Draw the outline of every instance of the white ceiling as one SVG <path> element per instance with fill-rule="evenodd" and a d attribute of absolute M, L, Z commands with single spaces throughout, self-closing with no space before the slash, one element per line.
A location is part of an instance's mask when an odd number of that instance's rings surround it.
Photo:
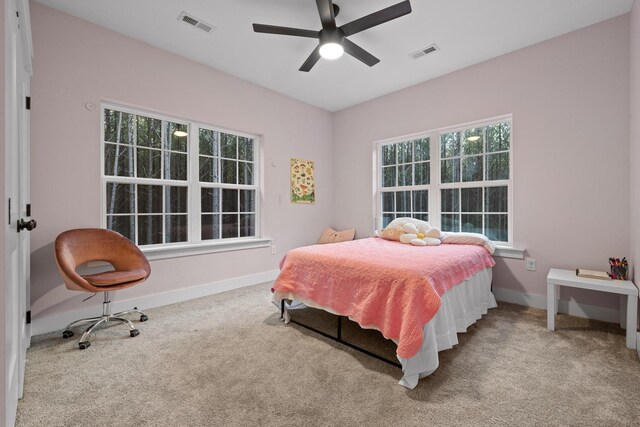
<path fill-rule="evenodd" d="M 36 0 L 43 4 L 225 72 L 329 111 L 336 111 L 550 38 L 629 12 L 634 0 L 411 0 L 413 13 L 349 37 L 353 41 L 380 59 L 380 63 L 370 68 L 347 54 L 335 61 L 321 59 L 308 74 L 297 70 L 318 43 L 315 39 L 253 33 L 252 23 L 258 23 L 319 30 L 321 26 L 315 0 Z M 396 3 L 401 0 L 335 0 L 341 9 L 336 21 L 338 26 Z M 215 31 L 206 33 L 177 20 L 182 10 L 216 27 Z M 407 55 L 425 47 L 435 42 L 441 50 L 416 60 Z"/>

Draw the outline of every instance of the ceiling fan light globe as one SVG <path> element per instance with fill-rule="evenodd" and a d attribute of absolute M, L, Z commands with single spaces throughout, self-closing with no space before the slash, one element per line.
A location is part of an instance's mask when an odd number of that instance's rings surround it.
<path fill-rule="evenodd" d="M 333 60 L 341 57 L 344 52 L 343 46 L 337 43 L 331 42 L 321 45 L 319 52 L 322 57 L 329 60 Z"/>

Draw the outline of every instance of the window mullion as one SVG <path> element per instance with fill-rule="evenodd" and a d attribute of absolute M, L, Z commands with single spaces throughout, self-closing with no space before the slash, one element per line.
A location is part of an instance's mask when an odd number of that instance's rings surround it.
<path fill-rule="evenodd" d="M 176 186 L 189 187 L 189 181 L 179 180 L 165 180 L 154 178 L 140 178 L 121 176 L 105 176 L 104 178 L 105 182 L 112 182 L 122 184 L 130 184 L 153 185 L 172 186 Z"/>
<path fill-rule="evenodd" d="M 133 199 L 134 203 L 134 215 L 133 213 L 134 221 L 134 242 L 139 245 L 139 218 L 138 195 L 138 180 L 133 183 L 135 189 Z M 132 148 L 133 168 L 131 172 L 133 178 L 137 178 L 137 152 L 138 148 L 137 139 L 137 126 L 134 125 L 134 136 L 132 142 Z M 137 115 L 133 113 L 133 123 L 137 123 Z"/>
<path fill-rule="evenodd" d="M 189 124 L 189 135 L 188 146 L 189 152 L 188 156 L 189 160 L 189 172 L 188 179 L 189 183 L 188 196 L 188 214 L 189 232 L 188 241 L 195 243 L 201 242 L 201 186 L 199 182 L 199 127 Z"/>
<path fill-rule="evenodd" d="M 431 174 L 430 181 L 432 184 L 429 199 L 429 223 L 433 226 L 441 229 L 441 208 L 440 181 L 441 177 L 440 173 L 441 169 L 441 162 L 440 155 L 441 151 L 440 144 L 440 133 L 432 134 L 431 139 L 433 142 L 430 147 L 431 169 Z"/>
<path fill-rule="evenodd" d="M 161 198 L 162 202 L 161 211 L 161 243 L 166 244 L 167 233 L 166 226 L 167 216 L 166 191 L 167 185 L 166 181 L 167 173 L 165 169 L 165 150 L 169 145 L 168 143 L 165 147 L 165 141 L 166 143 L 171 135 L 167 134 L 168 123 L 163 120 L 161 123 L 161 137 L 159 153 L 160 151 L 160 180 L 163 182 L 160 185 L 162 189 L 161 192 L 162 197 Z M 149 151 L 153 153 L 153 150 Z"/>
<path fill-rule="evenodd" d="M 482 219 L 481 223 L 482 229 L 482 234 L 487 234 L 486 232 L 486 228 L 487 224 L 485 223 L 486 213 L 486 199 L 485 201 L 486 195 L 486 188 L 484 185 L 482 188 L 482 198 L 481 196 L 482 202 L 481 209 Z"/>
<path fill-rule="evenodd" d="M 480 158 L 482 162 L 482 181 L 485 182 L 487 177 L 487 142 L 488 144 L 487 137 L 487 127 L 482 125 L 481 137 L 483 142 L 482 153 L 480 154 Z"/>
<path fill-rule="evenodd" d="M 382 182 L 383 149 L 381 144 L 377 144 L 374 151 L 376 163 L 375 161 L 374 179 L 375 181 L 374 190 L 374 230 L 378 230 L 382 228 L 383 221 Z"/>
<path fill-rule="evenodd" d="M 254 217 L 255 231 L 256 235 L 262 235 L 262 221 L 258 221 L 258 217 L 262 215 L 262 209 L 261 211 L 263 193 L 260 189 L 261 181 L 261 175 L 256 172 L 255 165 L 262 165 L 261 154 L 261 145 L 258 139 L 254 139 L 253 146 L 253 164 L 254 166 L 253 179 L 254 193 Z"/>

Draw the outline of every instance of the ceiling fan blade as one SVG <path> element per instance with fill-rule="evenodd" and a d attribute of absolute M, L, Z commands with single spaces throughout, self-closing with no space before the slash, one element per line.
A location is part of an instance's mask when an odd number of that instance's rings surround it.
<path fill-rule="evenodd" d="M 319 44 L 302 65 L 299 69 L 299 71 L 307 72 L 310 71 L 313 66 L 317 63 L 320 58 L 321 57 L 319 52 L 320 46 Z"/>
<path fill-rule="evenodd" d="M 261 24 L 254 23 L 253 28 L 255 32 L 262 33 L 295 36 L 313 38 L 319 38 L 319 33 L 318 31 L 302 29 Z"/>
<path fill-rule="evenodd" d="M 346 52 L 367 65 L 371 67 L 381 61 L 380 60 L 359 46 L 349 40 L 345 38 L 343 42 L 343 47 Z"/>
<path fill-rule="evenodd" d="M 404 1 L 368 15 L 341 26 L 340 28 L 344 33 L 345 36 L 349 36 L 370 28 L 400 17 L 409 13 L 412 11 L 409 0 Z"/>
<path fill-rule="evenodd" d="M 335 23 L 334 8 L 331 0 L 316 0 L 318 10 L 323 28 L 335 28 Z"/>

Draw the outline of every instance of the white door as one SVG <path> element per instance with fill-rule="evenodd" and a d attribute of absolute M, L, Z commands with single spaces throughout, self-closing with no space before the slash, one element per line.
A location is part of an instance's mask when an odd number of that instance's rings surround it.
<path fill-rule="evenodd" d="M 29 84 L 31 73 L 31 45 L 28 4 L 27 0 L 8 0 L 4 2 L 5 36 L 5 180 L 6 200 L 8 217 L 4 228 L 6 255 L 6 285 L 4 290 L 5 306 L 5 382 L 4 422 L 6 426 L 14 426 L 18 398 L 21 397 L 24 374 L 26 350 L 30 340 L 30 327 L 27 323 L 29 288 L 29 235 L 27 231 L 36 226 L 28 217 L 30 209 L 26 206 L 29 202 L 29 121 L 26 101 L 29 91 Z"/>
<path fill-rule="evenodd" d="M 30 235 L 29 231 L 36 227 L 36 221 L 31 219 L 30 184 L 30 119 L 29 115 L 30 99 L 31 58 L 32 54 L 28 0 L 17 1 L 20 31 L 19 54 L 20 59 L 19 64 L 18 122 L 19 159 L 18 163 L 19 171 L 19 221 L 18 230 L 20 254 L 19 279 L 19 338 L 22 344 L 19 350 L 18 358 L 19 374 L 19 397 L 23 397 L 23 389 L 26 352 L 30 345 L 31 332 L 30 311 Z"/>

